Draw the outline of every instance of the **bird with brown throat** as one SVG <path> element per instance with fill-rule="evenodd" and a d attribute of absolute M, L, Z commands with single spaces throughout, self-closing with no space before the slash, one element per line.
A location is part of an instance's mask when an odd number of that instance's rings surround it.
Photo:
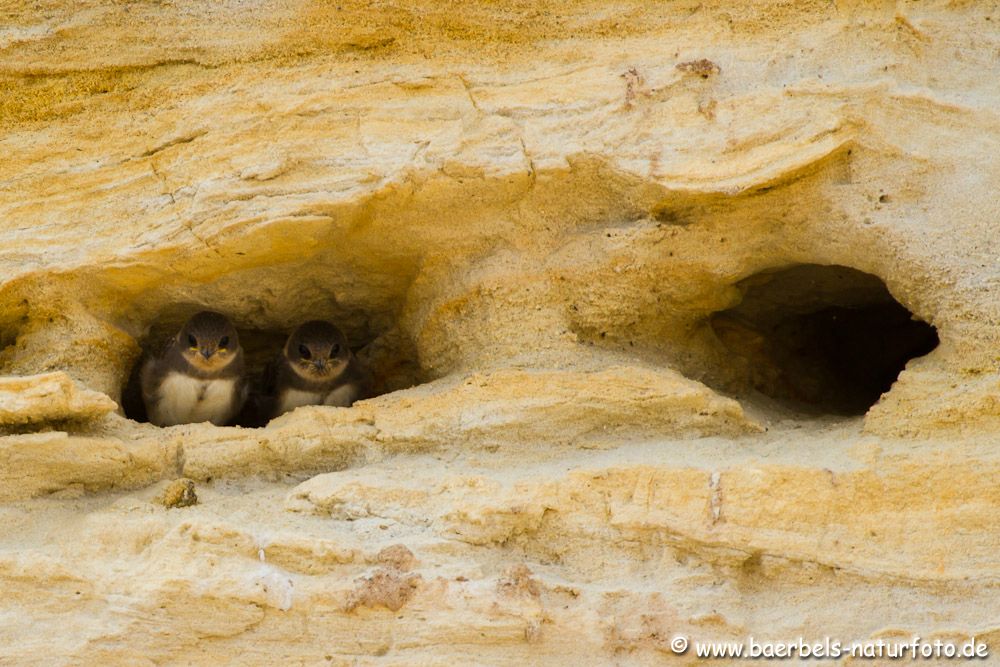
<path fill-rule="evenodd" d="M 238 414 L 246 398 L 246 384 L 243 353 L 236 330 L 224 315 L 209 311 L 201 311 L 190 318 L 170 341 L 162 355 L 147 360 L 142 368 L 140 378 L 142 394 L 150 422 L 159 426 L 169 426 L 188 423 L 210 422 L 216 425 L 227 425 Z"/>
<path fill-rule="evenodd" d="M 272 397 L 271 416 L 276 417 L 304 405 L 321 405 L 347 407 L 370 393 L 372 382 L 371 376 L 354 355 L 344 334 L 330 322 L 315 320 L 304 323 L 292 332 L 273 367 L 270 381 Z"/>

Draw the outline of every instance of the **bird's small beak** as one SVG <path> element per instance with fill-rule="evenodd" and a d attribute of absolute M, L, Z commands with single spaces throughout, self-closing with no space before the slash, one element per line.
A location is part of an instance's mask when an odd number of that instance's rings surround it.
<path fill-rule="evenodd" d="M 214 351 L 209 349 L 203 348 L 200 351 L 201 354 L 206 360 L 210 358 L 214 353 Z"/>
<path fill-rule="evenodd" d="M 313 364 L 316 369 L 320 371 L 324 370 L 326 366 L 326 361 L 322 359 L 313 360 Z"/>

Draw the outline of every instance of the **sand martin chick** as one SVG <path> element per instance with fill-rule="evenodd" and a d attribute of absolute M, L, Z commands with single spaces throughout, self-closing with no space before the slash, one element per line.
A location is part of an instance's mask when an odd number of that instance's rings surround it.
<path fill-rule="evenodd" d="M 236 331 L 227 318 L 219 313 L 204 311 L 193 316 L 170 342 L 161 357 L 148 359 L 141 371 L 141 389 L 150 422 L 159 426 L 168 426 L 186 423 L 210 422 L 216 425 L 226 425 L 238 414 L 246 398 L 243 354 Z"/>
<path fill-rule="evenodd" d="M 321 405 L 347 407 L 357 400 L 366 397 L 371 388 L 371 378 L 351 351 L 343 333 L 331 323 L 317 320 L 302 324 L 290 335 L 274 368 L 272 416 L 277 416 L 305 405 Z"/>

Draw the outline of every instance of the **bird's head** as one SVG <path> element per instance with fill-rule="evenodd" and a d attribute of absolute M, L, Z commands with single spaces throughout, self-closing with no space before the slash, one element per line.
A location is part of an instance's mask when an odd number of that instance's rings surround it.
<path fill-rule="evenodd" d="M 194 367 L 204 371 L 218 371 L 233 361 L 239 353 L 240 347 L 236 330 L 225 316 L 211 311 L 201 311 L 187 321 L 178 334 L 177 344 L 184 358 Z"/>
<path fill-rule="evenodd" d="M 284 349 L 285 356 L 292 369 L 301 377 L 314 381 L 330 380 L 340 374 L 344 369 L 349 361 L 351 353 L 345 336 L 338 328 L 329 322 L 316 320 L 308 322 L 300 326 L 289 336 Z"/>

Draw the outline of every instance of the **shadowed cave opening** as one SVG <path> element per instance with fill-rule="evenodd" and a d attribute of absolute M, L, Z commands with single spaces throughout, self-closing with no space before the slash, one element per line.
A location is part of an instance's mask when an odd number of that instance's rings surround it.
<path fill-rule="evenodd" d="M 920 320 L 894 298 L 881 278 L 846 266 L 806 264 L 757 273 L 736 285 L 744 293 L 740 304 L 710 317 L 712 330 L 734 358 L 750 387 L 798 412 L 850 416 L 863 415 L 891 386 L 910 360 L 930 353 L 940 342 L 935 327 Z"/>
<path fill-rule="evenodd" d="M 274 360 L 291 332 L 299 322 L 286 327 L 271 329 L 259 329 L 240 326 L 239 318 L 225 312 L 237 329 L 244 356 L 249 392 L 248 399 L 242 413 L 229 425 L 256 428 L 265 426 L 271 418 L 262 411 L 262 381 L 265 370 Z M 361 362 L 372 373 L 374 384 L 372 392 L 363 398 L 370 398 L 421 383 L 424 379 L 414 359 L 408 355 L 397 340 L 386 343 L 384 336 L 370 335 L 359 340 L 348 334 L 351 349 Z M 200 306 L 181 306 L 171 308 L 151 325 L 147 334 L 137 341 L 143 351 L 132 367 L 122 392 L 121 403 L 126 417 L 138 422 L 149 423 L 149 418 L 141 395 L 140 370 L 150 355 L 159 355 L 179 328 L 191 315 L 207 308 Z"/>

